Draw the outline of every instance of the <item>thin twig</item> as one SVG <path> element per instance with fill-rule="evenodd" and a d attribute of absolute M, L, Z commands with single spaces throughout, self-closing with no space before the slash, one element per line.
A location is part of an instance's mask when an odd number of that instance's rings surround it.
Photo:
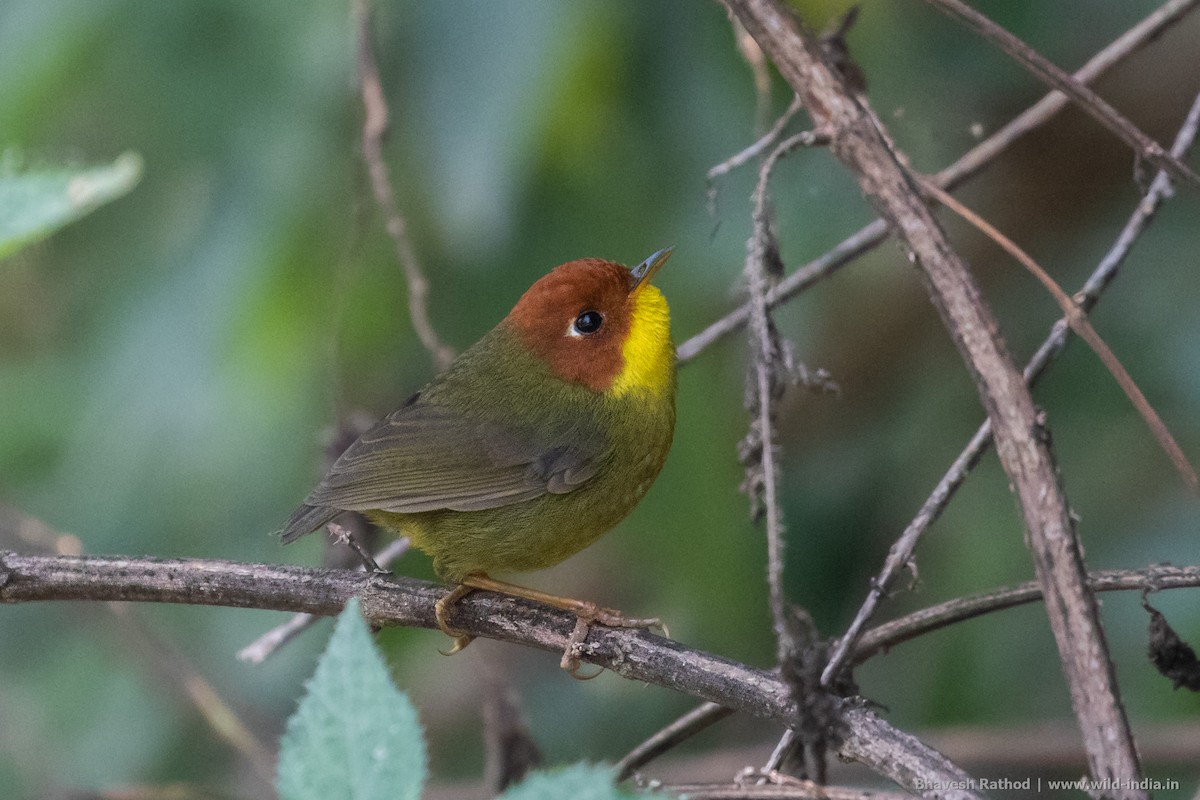
<path fill-rule="evenodd" d="M 143 653 L 142 663 L 165 685 L 182 691 L 216 735 L 240 753 L 251 766 L 257 777 L 268 785 L 273 785 L 275 774 L 275 754 L 246 725 L 210 682 L 200 672 L 183 653 L 165 640 L 155 635 L 136 609 L 123 603 L 110 602 L 105 605 L 116 617 L 125 631 L 128 649 Z"/>
<path fill-rule="evenodd" d="M 616 781 L 620 782 L 634 775 L 635 771 L 677 745 L 734 713 L 732 709 L 727 708 L 715 703 L 707 702 L 701 704 L 654 734 L 631 750 L 615 765 Z"/>
<path fill-rule="evenodd" d="M 1041 719 L 1027 723 L 1014 725 L 960 725 L 923 731 L 925 735 L 962 761 L 987 769 L 990 773 L 1027 775 L 1043 773 L 1077 774 L 1086 758 L 1071 721 Z M 1138 727 L 1138 748 L 1145 762 L 1164 772 L 1174 767 L 1193 768 L 1200 762 L 1200 728 L 1191 723 L 1153 723 L 1144 720 Z"/>
<path fill-rule="evenodd" d="M 948 194 L 930 183 L 925 182 L 924 186 L 936 199 L 986 235 L 1019 262 L 1042 283 L 1063 311 L 1064 317 L 1071 329 L 1085 341 L 1105 366 L 1150 428 L 1155 438 L 1171 460 L 1181 477 L 1194 494 L 1200 494 L 1200 478 L 1167 427 L 1136 383 L 1107 344 L 1091 324 L 1085 313 L 1072 298 L 1068 296 L 1046 270 L 1010 239 L 976 213 Z"/>
<path fill-rule="evenodd" d="M 1052 91 L 1008 123 L 993 135 L 978 144 L 953 164 L 938 173 L 935 180 L 943 189 L 952 189 L 979 172 L 1014 141 L 1044 123 L 1070 102 L 1066 95 L 1059 91 Z M 1168 0 L 1086 62 L 1072 77 L 1080 84 L 1089 84 L 1143 46 L 1154 41 L 1168 28 L 1178 22 L 1199 4 L 1200 0 Z"/>
<path fill-rule="evenodd" d="M 774 123 L 771 128 L 754 143 L 725 160 L 709 169 L 706 175 L 706 180 L 711 183 L 718 178 L 760 156 L 777 141 L 792 119 L 803 107 L 798 97 L 794 96 L 786 110 Z"/>
<path fill-rule="evenodd" d="M 306 613 L 296 613 L 289 617 L 287 621 L 269 630 L 237 652 L 236 656 L 239 660 L 256 665 L 262 663 L 275 652 L 301 633 L 320 621 L 321 617 Z"/>
<path fill-rule="evenodd" d="M 387 231 L 394 243 L 397 256 L 403 268 L 408 290 L 408 303 L 411 322 L 419 340 L 432 357 L 436 368 L 442 371 L 453 359 L 454 351 L 440 340 L 429 319 L 427 300 L 429 285 L 408 235 L 406 221 L 399 209 L 382 154 L 382 143 L 389 127 L 389 113 L 373 50 L 369 0 L 354 0 L 353 9 L 357 32 L 357 51 L 358 69 L 365 115 L 362 132 L 362 148 L 376 201 L 385 218 Z"/>
<path fill-rule="evenodd" d="M 797 734 L 795 728 L 787 728 L 780 737 L 765 763 L 762 771 L 768 773 L 779 770 L 786 759 L 796 746 Z"/>
<path fill-rule="evenodd" d="M 1193 184 L 1200 185 L 1200 177 L 1178 159 L 1169 155 L 1162 146 L 1152 139 L 1089 88 L 1058 67 L 1017 37 L 960 0 L 925 0 L 950 16 L 957 18 L 1012 57 L 1038 79 L 1068 96 L 1082 109 L 1132 148 L 1139 159 L 1147 161 L 1156 167 Z"/>
<path fill-rule="evenodd" d="M 484 698 L 482 706 L 483 730 L 485 753 L 485 784 L 492 793 L 498 795 L 510 786 L 523 780 L 530 770 L 541 766 L 543 759 L 526 721 L 517 693 L 504 678 L 499 669 L 489 665 L 484 667 Z"/>
<path fill-rule="evenodd" d="M 274 779 L 274 756 L 225 701 L 214 687 L 181 651 L 155 634 L 136 608 L 120 602 L 107 602 L 84 609 L 110 615 L 98 629 L 121 634 L 123 652 L 136 654 L 138 664 L 163 686 L 186 697 L 217 737 L 227 743 L 244 758 L 257 778 L 271 785 Z M 82 552 L 82 541 L 75 535 L 60 532 L 42 521 L 10 507 L 0 507 L 0 538 L 12 537 L 43 551 L 64 555 L 79 556 Z"/>
<path fill-rule="evenodd" d="M 992 423 L 1000 460 L 1018 499 L 1034 567 L 1047 595 L 1046 607 L 1094 778 L 1112 781 L 1120 787 L 1135 787 L 1141 771 L 1130 728 L 1119 694 L 1094 595 L 1088 590 L 1082 551 L 1045 431 L 1024 381 L 1008 354 L 994 318 L 962 259 L 956 254 L 873 111 L 826 62 L 817 40 L 779 0 L 725 0 L 775 63 L 783 77 L 802 98 L 817 128 L 830 130 L 832 152 L 854 176 L 864 194 L 891 225 L 926 284 L 931 299 L 968 368 Z M 1116 797 L 1142 798 L 1145 792 L 1131 788 L 1116 791 Z"/>
<path fill-rule="evenodd" d="M 237 652 L 237 659 L 252 664 L 261 664 L 281 647 L 291 641 L 300 633 L 319 621 L 321 617 L 306 613 L 298 613 L 293 615 L 286 621 L 266 632 Z M 410 548 L 409 537 L 401 537 L 392 541 L 373 557 L 376 563 L 385 569 L 405 555 Z M 354 569 L 365 572 L 366 563 L 360 563 Z"/>
<path fill-rule="evenodd" d="M 943 188 L 951 189 L 974 177 L 994 160 L 1016 140 L 1053 118 L 1069 101 L 1062 92 L 1052 91 L 935 176 L 934 181 Z M 888 229 L 885 221 L 878 219 L 867 225 L 819 258 L 792 272 L 769 292 L 767 301 L 772 308 L 791 299 L 848 263 L 879 245 L 887 237 Z M 1179 21 L 1199 4 L 1200 0 L 1169 0 L 1119 37 L 1089 60 L 1073 77 L 1082 84 L 1092 82 L 1110 68 L 1158 37 L 1162 32 Z M 745 325 L 749 317 L 748 301 L 680 344 L 677 350 L 680 364 L 686 364 L 715 342 Z"/>
<path fill-rule="evenodd" d="M 736 20 L 731 19 L 736 48 L 753 73 L 756 100 L 755 119 L 755 135 L 761 133 L 766 124 L 771 105 L 771 78 L 769 66 L 765 56 L 757 43 Z"/>
<path fill-rule="evenodd" d="M 951 498 L 992 442 L 990 418 L 984 422 L 968 444 L 956 459 L 913 519 L 890 548 L 880 575 L 872 579 L 868 593 L 847 630 L 837 641 L 822 675 L 822 685 L 829 686 L 837 679 L 865 625 L 873 616 L 881 600 L 886 596 L 897 577 L 911 564 L 914 551 L 922 535 L 941 514 Z"/>
<path fill-rule="evenodd" d="M 1086 313 L 1094 306 L 1102 292 L 1116 276 L 1118 269 L 1141 234 L 1155 216 L 1163 201 L 1172 196 L 1172 183 L 1170 177 L 1164 172 L 1160 172 L 1119 235 L 1114 245 L 1102 260 L 1099 266 L 1075 298 Z M 1200 130 L 1200 94 L 1198 94 L 1175 138 L 1170 152 L 1180 161 L 1188 155 Z"/>
<path fill-rule="evenodd" d="M 136 609 L 117 602 L 108 602 L 87 609 L 96 612 L 107 612 L 105 622 L 97 629 L 122 634 L 122 651 L 136 654 L 138 664 L 162 685 L 185 696 L 218 738 L 226 742 L 246 760 L 256 777 L 270 785 L 274 778 L 274 757 L 213 686 L 181 651 L 155 633 Z M 82 554 L 82 543 L 78 536 L 57 530 L 40 519 L 8 506 L 0 506 L 0 541 L 6 538 L 18 539 L 42 552 L 78 556 Z M 115 619 L 116 627 L 110 624 Z"/>
<path fill-rule="evenodd" d="M 328 616 L 339 613 L 351 597 L 359 597 L 365 616 L 375 624 L 436 628 L 434 606 L 448 588 L 420 580 L 352 571 L 209 560 L 79 556 L 30 556 L 0 551 L 0 603 L 56 600 L 165 602 L 302 612 Z M 657 684 L 763 718 L 792 720 L 798 711 L 787 687 L 777 675 L 670 641 L 647 631 L 593 626 L 579 654 L 581 660 L 610 669 L 625 678 Z M 837 752 L 910 789 L 923 781 L 964 782 L 970 778 L 943 756 L 854 703 L 844 700 L 837 708 L 847 733 Z M 560 654 L 576 622 L 573 614 L 520 599 L 476 591 L 456 604 L 455 625 L 470 634 L 510 642 Z M 975 798 L 976 794 L 963 791 L 946 797 Z"/>
<path fill-rule="evenodd" d="M 865 632 L 855 647 L 851 659 L 852 663 L 859 664 L 878 654 L 886 652 L 898 644 L 950 625 L 990 613 L 1041 600 L 1043 596 L 1039 583 L 1032 581 L 1013 587 L 1008 587 L 940 603 L 877 626 Z M 1160 590 L 1200 587 L 1200 566 L 1155 565 L 1139 570 L 1107 570 L 1088 574 L 1088 586 L 1098 592 L 1141 590 Z"/>
<path fill-rule="evenodd" d="M 900 573 L 911 561 L 920 538 L 942 512 L 991 443 L 991 421 L 985 420 L 968 443 L 889 551 L 881 573 L 873 580 L 868 594 L 850 626 L 835 646 L 822 677 L 822 684 L 828 686 L 840 670 L 860 633 Z M 1075 300 L 1084 312 L 1090 311 L 1113 280 L 1132 247 L 1171 191 L 1171 180 L 1165 172 L 1160 172 L 1121 231 L 1114 244 L 1075 296 Z M 1059 319 L 1023 370 L 1024 379 L 1032 387 L 1065 346 L 1070 330 L 1065 319 Z M 1195 139 L 1200 123 L 1200 96 L 1198 94 L 1171 147 L 1176 158 L 1185 158 Z"/>

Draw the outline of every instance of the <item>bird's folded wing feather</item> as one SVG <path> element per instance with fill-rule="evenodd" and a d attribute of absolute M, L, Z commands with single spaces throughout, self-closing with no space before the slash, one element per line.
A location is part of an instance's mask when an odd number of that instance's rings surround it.
<path fill-rule="evenodd" d="M 417 402 L 393 412 L 348 448 L 304 503 L 350 510 L 379 510 L 406 513 L 444 509 L 462 511 L 490 509 L 532 499 L 548 493 L 567 493 L 584 484 L 593 475 L 604 452 L 604 441 L 584 424 L 564 425 L 557 429 L 533 426 L 522 430 L 493 421 L 474 419 L 444 406 Z"/>

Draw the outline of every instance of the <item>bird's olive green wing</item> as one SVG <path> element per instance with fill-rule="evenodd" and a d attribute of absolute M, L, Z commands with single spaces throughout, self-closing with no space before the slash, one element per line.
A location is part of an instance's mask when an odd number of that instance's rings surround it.
<path fill-rule="evenodd" d="M 516 427 L 491 419 L 474 418 L 444 406 L 415 401 L 392 413 L 352 444 L 305 501 L 306 505 L 352 510 L 380 510 L 403 513 L 437 510 L 471 511 L 494 508 L 531 499 L 550 493 L 567 493 L 579 487 L 594 475 L 605 448 L 603 439 L 583 421 L 577 420 L 557 425 Z"/>

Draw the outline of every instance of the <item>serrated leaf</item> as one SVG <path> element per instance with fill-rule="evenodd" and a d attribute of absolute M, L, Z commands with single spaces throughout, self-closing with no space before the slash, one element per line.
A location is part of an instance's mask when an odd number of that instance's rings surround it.
<path fill-rule="evenodd" d="M 277 775 L 277 791 L 283 800 L 418 800 L 425 777 L 425 748 L 415 709 L 405 694 L 396 688 L 360 614 L 358 600 L 352 599 L 338 618 L 335 629 L 282 740 Z"/>
<path fill-rule="evenodd" d="M 90 212 L 100 206 L 125 194 L 137 184 L 142 174 L 142 159 L 135 153 L 125 153 L 108 165 L 81 169 L 39 169 L 19 173 L 0 168 L 0 258 L 4 258 Z"/>
<path fill-rule="evenodd" d="M 563 800 L 567 798 L 574 800 L 643 800 L 662 795 L 636 794 L 618 789 L 613 782 L 614 773 L 610 767 L 584 764 L 579 764 L 558 770 L 533 773 L 524 780 L 501 795 L 497 800 Z"/>

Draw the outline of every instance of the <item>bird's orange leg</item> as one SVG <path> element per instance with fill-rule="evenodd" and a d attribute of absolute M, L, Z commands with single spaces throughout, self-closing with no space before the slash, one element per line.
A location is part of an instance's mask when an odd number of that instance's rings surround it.
<path fill-rule="evenodd" d="M 609 627 L 638 628 L 658 627 L 667 630 L 658 618 L 631 618 L 611 609 L 601 607 L 591 601 L 584 601 L 551 594 L 513 584 L 495 580 L 485 574 L 477 573 L 465 576 L 456 590 L 439 601 L 439 605 L 452 603 L 474 589 L 492 591 L 533 601 L 571 612 L 577 616 L 578 620 L 560 662 L 560 666 L 573 677 L 584 680 L 596 677 L 600 672 L 583 677 L 577 673 L 581 663 L 578 657 L 578 650 L 586 639 L 591 624 L 598 623 Z M 443 621 L 439 616 L 439 627 Z"/>

